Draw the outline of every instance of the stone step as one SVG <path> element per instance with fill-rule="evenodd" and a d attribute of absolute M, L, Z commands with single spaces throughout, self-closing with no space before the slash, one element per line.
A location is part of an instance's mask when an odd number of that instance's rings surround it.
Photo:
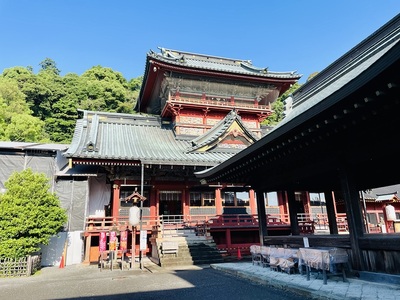
<path fill-rule="evenodd" d="M 196 259 L 187 258 L 183 259 L 171 259 L 163 260 L 162 262 L 162 266 L 165 267 L 171 266 L 190 265 L 197 265 L 204 264 L 221 263 L 225 261 L 221 258 L 214 258 L 200 259 Z"/>
<path fill-rule="evenodd" d="M 215 245 L 215 242 L 211 239 L 210 239 L 203 237 L 193 237 L 187 238 L 189 237 L 183 237 L 176 236 L 172 237 L 165 237 L 161 239 L 157 239 L 157 243 L 162 243 L 163 241 L 167 241 L 176 242 L 179 244 L 183 244 L 187 245 L 192 244 L 204 243 L 212 245 Z"/>
<path fill-rule="evenodd" d="M 163 242 L 174 242 L 178 243 L 178 250 L 177 254 L 174 253 L 162 255 L 160 250 L 160 265 L 164 267 L 167 266 L 192 265 L 216 263 L 223 262 L 223 258 L 212 237 L 194 235 L 193 233 L 188 236 L 173 236 L 161 238 L 157 238 L 156 242 L 159 248 Z"/>

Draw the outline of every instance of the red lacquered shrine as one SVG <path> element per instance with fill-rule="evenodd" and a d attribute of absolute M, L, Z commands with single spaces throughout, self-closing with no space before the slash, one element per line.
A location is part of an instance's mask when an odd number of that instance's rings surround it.
<path fill-rule="evenodd" d="M 85 241 L 85 262 L 97 262 L 99 258 L 99 235 L 110 237 L 110 230 L 117 230 L 117 249 L 120 242 L 120 233 L 124 232 L 123 251 L 119 250 L 118 256 L 130 257 L 133 248 L 136 255 L 147 255 L 162 265 L 165 256 L 175 256 L 182 261 L 183 238 L 190 247 L 207 244 L 211 248 L 218 248 L 220 253 L 236 254 L 238 250 L 248 251 L 249 246 L 259 240 L 257 210 L 254 191 L 250 187 L 225 184 L 208 185 L 200 182 L 193 173 L 215 166 L 243 150 L 261 138 L 265 131 L 259 123 L 272 113 L 271 104 L 301 77 L 295 72 L 273 72 L 265 68 L 254 67 L 249 60 L 230 59 L 160 48 L 160 52 L 150 51 L 147 55 L 144 77 L 140 93 L 135 109 L 139 114 L 125 114 L 82 111 L 71 146 L 65 155 L 69 160 L 69 169 L 90 174 L 90 192 L 86 216 Z M 271 229 L 287 231 L 289 227 L 287 207 L 278 193 L 276 205 L 267 207 L 268 221 Z M 129 223 L 129 210 L 132 205 L 141 206 L 142 220 L 140 226 L 132 227 Z M 136 191 L 146 199 L 135 204 L 129 196 Z M 139 237 L 140 229 L 147 232 L 147 240 L 144 248 Z"/>

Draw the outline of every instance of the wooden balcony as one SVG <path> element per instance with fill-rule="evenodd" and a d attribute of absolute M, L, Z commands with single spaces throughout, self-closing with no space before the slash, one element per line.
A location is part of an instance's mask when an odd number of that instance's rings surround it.
<path fill-rule="evenodd" d="M 229 110 L 234 107 L 238 109 L 260 112 L 272 111 L 271 105 L 260 105 L 256 103 L 248 101 L 235 100 L 234 103 L 228 100 L 222 101 L 206 99 L 197 98 L 185 96 L 175 97 L 177 96 L 170 96 L 167 102 L 173 105 L 176 104 L 196 107 L 196 108 L 204 106 L 211 108 L 221 109 L 225 109 Z"/>

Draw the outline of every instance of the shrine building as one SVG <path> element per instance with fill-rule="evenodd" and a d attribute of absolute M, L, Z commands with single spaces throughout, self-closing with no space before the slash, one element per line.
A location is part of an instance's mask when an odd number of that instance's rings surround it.
<path fill-rule="evenodd" d="M 129 256 L 135 247 L 135 255 L 149 255 L 158 259 L 162 236 L 157 231 L 169 224 L 198 230 L 207 223 L 208 240 L 213 240 L 220 250 L 248 246 L 258 240 L 257 210 L 254 192 L 250 187 L 238 186 L 228 184 L 202 185 L 194 175 L 195 171 L 202 171 L 221 163 L 259 140 L 267 131 L 259 124 L 272 113 L 272 103 L 302 76 L 294 72 L 276 72 L 254 66 L 250 60 L 231 59 L 161 48 L 159 52 L 150 51 L 147 55 L 141 91 L 135 109 L 138 114 L 125 114 L 88 111 L 81 111 L 70 148 L 63 154 L 69 164 L 59 173 L 60 177 L 83 173 L 88 175 L 90 189 L 86 208 L 84 233 L 85 239 L 84 262 L 98 262 L 100 237 L 101 233 L 114 228 L 123 233 L 123 252 Z M 134 205 L 131 195 L 136 192 L 143 196 L 141 229 L 147 231 L 147 249 L 139 249 L 139 228 L 133 228 L 128 223 L 130 207 Z M 285 205 L 281 202 L 276 207 L 276 214 L 285 212 Z M 239 220 L 238 215 L 247 217 Z"/>

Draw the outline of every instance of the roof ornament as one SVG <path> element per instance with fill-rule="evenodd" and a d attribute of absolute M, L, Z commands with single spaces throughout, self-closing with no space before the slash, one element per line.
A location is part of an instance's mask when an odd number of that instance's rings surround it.
<path fill-rule="evenodd" d="M 86 146 L 86 150 L 89 152 L 93 152 L 95 149 L 94 143 L 91 141 L 89 141 Z"/>
<path fill-rule="evenodd" d="M 88 152 L 92 152 L 96 150 L 95 147 L 95 146 L 97 142 L 98 129 L 99 123 L 99 116 L 98 114 L 94 114 L 92 118 L 91 127 L 90 129 L 88 142 L 86 144 L 86 149 Z"/>
<path fill-rule="evenodd" d="M 293 101 L 292 94 L 291 94 L 284 100 L 285 107 L 284 114 L 286 118 L 292 110 L 293 108 Z"/>
<path fill-rule="evenodd" d="M 135 191 L 130 195 L 124 198 L 125 202 L 126 203 L 132 201 L 134 203 L 136 203 L 140 201 L 145 201 L 147 198 L 143 196 L 137 191 L 137 187 L 135 187 Z"/>

